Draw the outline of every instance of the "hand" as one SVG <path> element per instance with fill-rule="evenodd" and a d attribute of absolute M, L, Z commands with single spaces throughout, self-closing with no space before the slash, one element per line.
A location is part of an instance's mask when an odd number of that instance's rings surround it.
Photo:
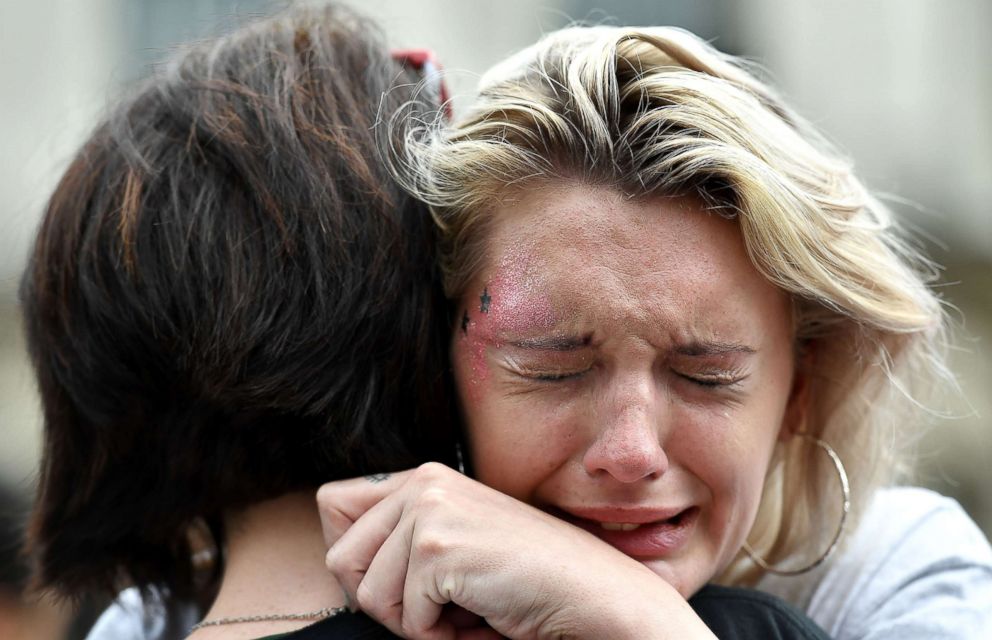
<path fill-rule="evenodd" d="M 460 638 L 534 638 L 713 637 L 677 591 L 644 566 L 582 530 L 483 485 L 439 464 L 427 464 L 413 471 L 324 484 L 317 496 L 328 553 L 326 563 L 352 602 L 399 636 L 421 640 Z M 443 609 L 452 603 L 484 618 L 492 628 L 462 629 Z"/>

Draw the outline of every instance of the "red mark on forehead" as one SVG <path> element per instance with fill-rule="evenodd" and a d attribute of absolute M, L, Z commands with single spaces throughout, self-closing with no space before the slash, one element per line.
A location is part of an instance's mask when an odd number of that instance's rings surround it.
<path fill-rule="evenodd" d="M 490 376 L 486 350 L 491 346 L 500 347 L 503 337 L 539 329 L 551 329 L 557 320 L 550 297 L 532 270 L 530 260 L 516 256 L 507 256 L 493 272 L 491 278 L 478 289 L 465 294 L 456 339 L 460 341 L 459 356 L 469 376 L 463 377 L 462 388 L 463 398 L 472 401 L 478 400 L 481 388 Z"/>
<path fill-rule="evenodd" d="M 535 329 L 551 329 L 557 320 L 545 283 L 540 280 L 529 266 L 529 261 L 512 261 L 507 260 L 496 269 L 487 286 L 491 299 L 488 317 L 493 330 L 500 333 L 517 332 Z"/>

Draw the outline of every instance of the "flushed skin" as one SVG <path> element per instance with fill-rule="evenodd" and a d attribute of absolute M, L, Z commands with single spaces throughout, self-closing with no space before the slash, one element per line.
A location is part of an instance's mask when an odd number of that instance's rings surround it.
<path fill-rule="evenodd" d="M 702 210 L 698 202 L 683 198 L 628 199 L 608 189 L 558 182 L 522 193 L 494 212 L 486 264 L 462 301 L 473 321 L 466 332 L 455 332 L 451 350 L 477 480 L 585 528 L 643 562 L 688 597 L 731 562 L 752 525 L 774 444 L 799 424 L 803 408 L 804 374 L 796 371 L 797 355 L 789 297 L 762 277 L 748 260 L 736 222 Z M 489 312 L 481 312 L 477 293 L 486 290 L 492 299 Z M 550 313 L 528 313 L 527 308 L 551 309 Z M 525 255 L 524 265 L 507 257 Z"/>

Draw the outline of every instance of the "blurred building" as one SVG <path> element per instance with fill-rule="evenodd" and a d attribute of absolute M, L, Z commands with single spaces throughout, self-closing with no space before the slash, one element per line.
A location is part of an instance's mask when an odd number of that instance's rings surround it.
<path fill-rule="evenodd" d="M 486 2 L 366 0 L 359 7 L 379 19 L 395 45 L 434 48 L 450 73 L 456 111 L 470 96 L 478 74 L 501 57 L 536 40 L 540 34 L 574 21 L 680 25 L 701 34 L 724 50 L 758 60 L 787 97 L 856 160 L 870 187 L 892 196 L 893 207 L 922 234 L 931 257 L 946 266 L 942 291 L 959 326 L 953 360 L 964 394 L 948 408 L 954 418 L 940 421 L 917 445 L 922 453 L 921 481 L 961 500 L 988 534 L 992 534 L 992 250 L 992 99 L 992 4 L 984 0 L 832 0 L 627 0 L 563 0 Z M 275 4 L 261 0 L 5 0 L 0 6 L 0 245 L 0 480 L 30 490 L 38 450 L 40 419 L 15 308 L 17 282 L 46 196 L 105 105 L 175 43 L 210 34 L 253 14 L 270 12 Z"/>

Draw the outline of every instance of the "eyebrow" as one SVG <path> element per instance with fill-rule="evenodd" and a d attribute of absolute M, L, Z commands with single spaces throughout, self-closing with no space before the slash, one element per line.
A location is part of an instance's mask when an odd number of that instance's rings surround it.
<path fill-rule="evenodd" d="M 509 345 L 521 349 L 539 351 L 574 351 L 589 346 L 590 339 L 576 336 L 542 336 L 508 341 Z M 711 356 L 740 353 L 747 354 L 756 353 L 756 349 L 744 344 L 713 341 L 696 341 L 676 347 L 676 353 L 687 356 Z"/>
<path fill-rule="evenodd" d="M 744 344 L 709 341 L 696 341 L 677 347 L 675 350 L 677 354 L 688 356 L 708 356 L 738 353 L 751 354 L 756 353 L 755 349 Z"/>
<path fill-rule="evenodd" d="M 527 350 L 562 351 L 573 351 L 588 346 L 590 339 L 576 336 L 541 336 L 543 337 L 528 338 L 510 341 L 507 343 L 514 347 Z"/>

